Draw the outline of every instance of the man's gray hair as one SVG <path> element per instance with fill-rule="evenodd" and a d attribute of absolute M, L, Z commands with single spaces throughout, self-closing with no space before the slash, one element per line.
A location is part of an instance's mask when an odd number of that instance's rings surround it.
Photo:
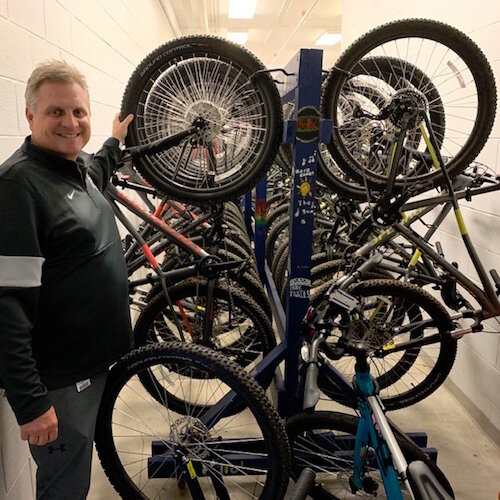
<path fill-rule="evenodd" d="M 34 111 L 36 107 L 36 103 L 40 86 L 47 81 L 72 84 L 76 82 L 85 92 L 89 102 L 89 96 L 88 85 L 85 76 L 74 66 L 64 61 L 54 60 L 48 60 L 36 66 L 28 80 L 25 95 L 26 106 L 30 111 Z"/>

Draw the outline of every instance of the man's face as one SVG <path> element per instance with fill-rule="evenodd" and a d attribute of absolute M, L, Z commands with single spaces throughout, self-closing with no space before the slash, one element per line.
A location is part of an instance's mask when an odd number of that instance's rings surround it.
<path fill-rule="evenodd" d="M 26 114 L 32 134 L 31 140 L 34 145 L 47 149 L 61 156 L 74 161 L 90 138 L 91 130 L 89 105 L 85 91 L 76 83 L 69 84 L 56 82 L 46 81 L 39 88 L 35 110 L 26 110 Z"/>

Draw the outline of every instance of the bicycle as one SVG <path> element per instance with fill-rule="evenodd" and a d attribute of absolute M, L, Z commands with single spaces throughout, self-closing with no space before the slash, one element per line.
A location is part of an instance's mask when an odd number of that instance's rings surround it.
<path fill-rule="evenodd" d="M 388 499 L 403 499 L 403 486 L 409 497 L 423 499 L 453 499 L 453 490 L 442 473 L 428 457 L 404 435 L 392 429 L 385 416 L 385 409 L 378 396 L 378 387 L 371 374 L 368 362 L 368 350 L 351 338 L 353 319 L 362 311 L 356 298 L 347 292 L 350 285 L 382 260 L 377 254 L 353 274 L 345 276 L 329 289 L 320 305 L 309 310 L 303 326 L 306 340 L 302 352 L 306 372 L 304 392 L 304 413 L 293 417 L 286 424 L 292 450 L 292 476 L 297 480 L 304 468 L 309 467 L 320 476 L 321 483 L 314 486 L 310 493 L 313 498 L 337 498 L 343 491 L 342 495 L 359 492 L 375 496 L 380 492 L 378 483 L 382 483 Z M 319 398 L 318 379 L 318 366 L 321 362 L 319 353 L 321 349 L 327 350 L 329 359 L 340 359 L 346 355 L 356 358 L 354 384 L 358 399 L 358 411 L 361 417 L 331 412 L 315 412 L 314 408 Z M 341 327 L 342 333 L 335 345 L 327 346 L 326 341 L 335 326 Z"/>
<path fill-rule="evenodd" d="M 404 114 L 410 109 L 424 109 L 429 115 L 426 123 L 414 115 L 407 126 L 408 136 L 406 141 L 399 140 L 398 169 L 391 187 L 394 193 L 400 193 L 411 187 L 415 194 L 441 184 L 441 174 L 433 167 L 434 161 L 423 134 L 429 135 L 429 125 L 434 129 L 434 149 L 442 150 L 448 161 L 443 165 L 452 179 L 473 161 L 484 145 L 492 128 L 496 106 L 496 92 L 492 70 L 484 55 L 474 42 L 458 30 L 440 22 L 418 19 L 408 19 L 384 24 L 359 38 L 344 52 L 328 75 L 323 88 L 321 110 L 322 117 L 333 119 L 332 137 L 327 146 L 330 157 L 319 163 L 323 179 L 337 192 L 348 198 L 367 201 L 366 187 L 379 194 L 384 193 L 388 178 L 388 166 L 397 144 Z M 387 69 L 372 61 L 379 56 L 386 58 Z M 421 72 L 421 78 L 415 76 L 417 70 Z M 343 171 L 347 180 L 338 175 Z"/>

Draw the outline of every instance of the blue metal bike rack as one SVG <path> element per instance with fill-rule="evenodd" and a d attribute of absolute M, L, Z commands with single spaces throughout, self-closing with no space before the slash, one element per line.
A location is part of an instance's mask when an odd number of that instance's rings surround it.
<path fill-rule="evenodd" d="M 292 189 L 289 234 L 289 250 L 287 303 L 284 311 L 271 273 L 265 259 L 266 221 L 266 179 L 262 180 L 256 187 L 255 216 L 255 232 L 251 228 L 251 218 L 253 214 L 251 192 L 244 197 L 245 221 L 250 234 L 254 236 L 256 260 L 259 273 L 268 290 L 275 319 L 282 341 L 271 353 L 267 354 L 251 374 L 261 383 L 275 370 L 275 379 L 278 389 L 278 411 L 284 419 L 302 411 L 303 394 L 299 390 L 298 362 L 301 344 L 301 325 L 310 303 L 310 272 L 314 210 L 316 170 L 319 143 L 328 141 L 331 131 L 331 121 L 320 120 L 319 107 L 321 94 L 322 66 L 322 50 L 301 49 L 284 69 L 290 76 L 280 85 L 282 102 L 294 102 L 294 118 L 284 123 L 283 142 L 293 145 Z M 175 458 L 164 456 L 169 441 L 154 441 L 148 463 L 149 477 L 171 477 L 176 470 Z M 240 467 L 248 467 L 258 473 L 266 468 L 266 460 L 256 457 L 241 456 L 236 452 L 231 454 L 231 441 L 214 441 L 213 446 L 224 448 L 227 467 L 220 471 L 222 475 L 240 474 L 230 466 L 235 463 Z M 224 408 L 233 401 L 234 394 L 230 392 L 200 418 L 209 429 L 214 421 L 223 417 Z M 356 398 L 354 388 L 331 366 L 323 367 L 334 376 L 340 392 Z M 427 437 L 425 433 L 420 432 L 407 435 L 435 461 L 438 452 L 433 448 L 427 448 Z M 263 440 L 248 439 L 248 445 L 257 455 L 265 448 Z M 205 475 L 202 463 L 193 458 L 192 463 L 197 476 Z M 328 443 L 329 432 L 316 436 L 318 443 Z M 281 377 L 278 365 L 285 361 L 285 377 Z M 345 440 L 354 445 L 355 436 L 345 436 Z M 238 450 L 244 439 L 238 440 Z"/>
<path fill-rule="evenodd" d="M 298 360 L 301 343 L 301 324 L 309 306 L 310 272 L 313 227 L 314 221 L 314 201 L 318 145 L 329 141 L 332 124 L 331 120 L 321 120 L 319 112 L 322 78 L 322 51 L 314 49 L 301 49 L 284 69 L 288 75 L 280 86 L 280 92 L 283 103 L 294 102 L 294 118 L 284 123 L 283 142 L 293 145 L 291 212 L 289 231 L 289 249 L 287 302 L 284 310 L 270 270 L 265 258 L 266 226 L 266 178 L 256 186 L 256 205 L 254 242 L 258 269 L 269 295 L 275 320 L 282 342 L 274 352 L 263 361 L 261 370 L 257 368 L 254 375 L 258 380 L 269 366 L 275 365 L 278 359 L 285 359 L 285 376 L 283 380 L 279 369 L 275 379 L 278 389 L 278 411 L 282 417 L 288 418 L 301 411 L 303 395 L 299 390 Z M 335 375 L 340 393 L 344 392 L 351 397 L 356 394 L 351 383 L 347 381 L 332 367 L 328 365 L 324 370 Z M 414 432 L 407 435 L 436 461 L 437 449 L 427 447 L 427 435 L 423 432 Z M 247 201 L 246 208 L 251 207 Z"/>
<path fill-rule="evenodd" d="M 283 103 L 294 103 L 294 118 L 284 123 L 283 142 L 292 145 L 293 153 L 291 206 L 289 232 L 290 249 L 288 267 L 288 283 L 286 313 L 283 309 L 265 258 L 266 180 L 262 181 L 256 188 L 256 212 L 255 249 L 258 269 L 271 297 L 277 325 L 282 339 L 287 345 L 285 368 L 284 387 L 278 386 L 279 391 L 278 408 L 281 415 L 289 417 L 302 410 L 302 396 L 298 390 L 298 362 L 301 343 L 301 324 L 309 306 L 311 249 L 314 217 L 315 183 L 319 138 L 328 138 L 331 128 L 331 122 L 320 120 L 319 108 L 321 95 L 322 65 L 322 51 L 313 49 L 301 49 L 284 69 L 288 75 L 280 86 L 280 91 Z"/>

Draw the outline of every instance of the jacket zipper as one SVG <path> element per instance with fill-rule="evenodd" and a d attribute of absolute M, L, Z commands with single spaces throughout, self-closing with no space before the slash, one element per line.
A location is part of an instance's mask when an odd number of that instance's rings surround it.
<path fill-rule="evenodd" d="M 84 188 L 87 194 L 98 211 L 100 211 L 100 209 L 94 198 L 92 196 L 87 187 L 86 173 L 84 173 L 78 166 L 78 169 L 81 181 Z"/>

